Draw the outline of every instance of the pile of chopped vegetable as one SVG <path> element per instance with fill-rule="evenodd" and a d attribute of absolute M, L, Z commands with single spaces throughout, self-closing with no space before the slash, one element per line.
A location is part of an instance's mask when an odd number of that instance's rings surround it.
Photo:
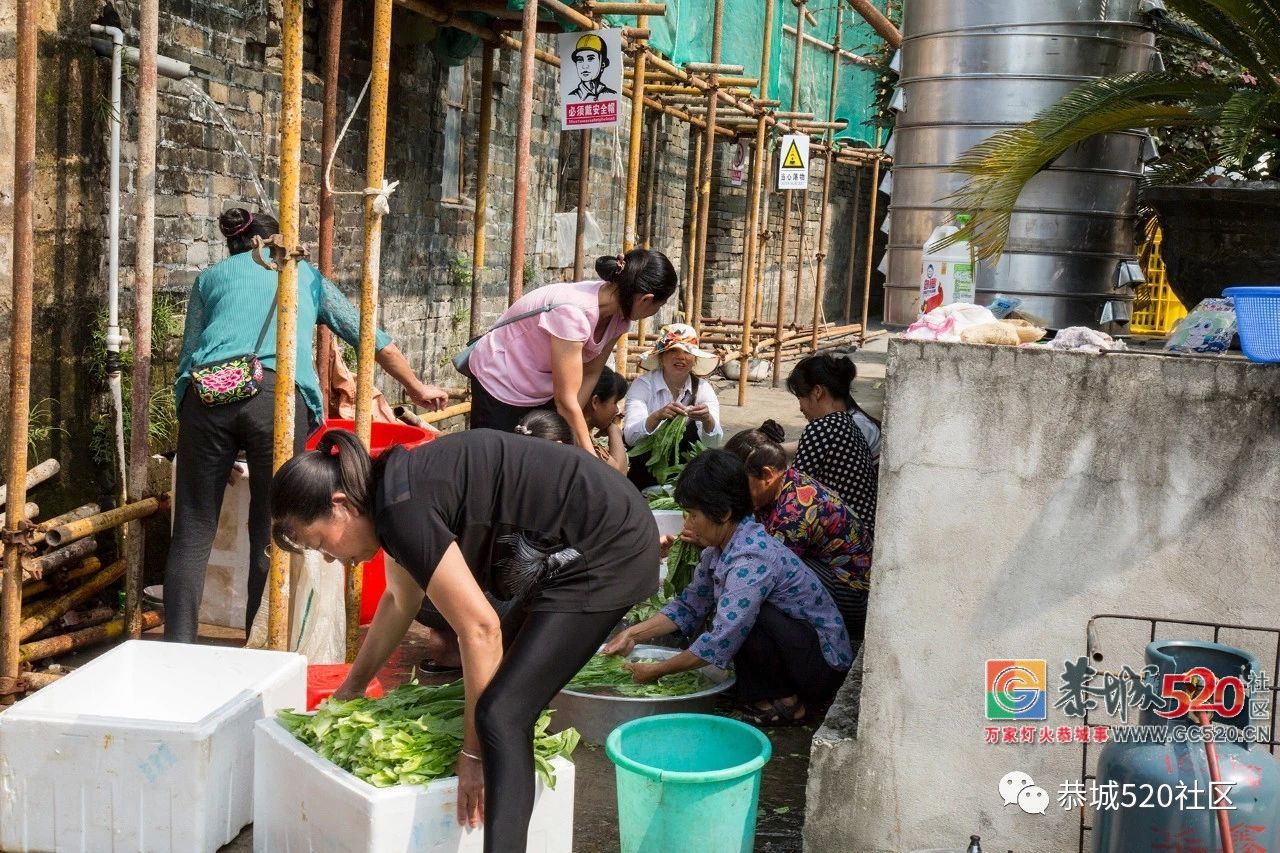
<path fill-rule="evenodd" d="M 689 422 L 688 417 L 681 415 L 664 422 L 652 433 L 644 437 L 631 448 L 627 455 L 632 458 L 648 453 L 647 467 L 659 485 L 666 485 L 676 480 L 687 462 L 706 450 L 701 442 L 696 442 L 688 452 L 682 455 L 679 450 Z"/>
<path fill-rule="evenodd" d="M 631 698 L 674 697 L 698 692 L 712 686 L 713 682 L 697 670 L 661 676 L 656 682 L 646 684 L 636 683 L 623 658 L 609 655 L 595 655 L 566 686 L 579 692 L 612 693 Z M 640 660 L 647 663 L 656 661 Z"/>
<path fill-rule="evenodd" d="M 462 746 L 465 704 L 462 680 L 440 686 L 427 686 L 411 683 L 400 686 L 379 699 L 360 698 L 344 701 L 326 700 L 313 715 L 282 709 L 278 719 L 292 734 L 323 757 L 374 786 L 419 785 L 452 775 Z M 551 713 L 544 711 L 535 727 L 534 748 L 536 769 L 549 788 L 555 787 L 555 772 L 549 760 L 557 756 L 569 757 L 580 739 L 577 730 L 570 728 L 554 735 L 547 733 Z"/>

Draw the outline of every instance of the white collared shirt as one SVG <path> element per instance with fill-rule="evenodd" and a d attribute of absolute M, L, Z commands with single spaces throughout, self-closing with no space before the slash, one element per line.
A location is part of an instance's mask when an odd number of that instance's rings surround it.
<path fill-rule="evenodd" d="M 650 414 L 674 401 L 660 369 L 642 374 L 631 383 L 625 399 L 625 413 L 623 435 L 625 443 L 629 446 L 633 446 L 650 432 L 646 427 L 646 422 Z M 699 437 L 708 447 L 718 446 L 723 438 L 723 429 L 721 424 L 719 403 L 711 383 L 707 378 L 700 378 L 696 399 L 692 391 L 692 375 L 686 378 L 679 402 L 686 407 L 705 403 L 714 424 L 714 429 L 708 431 L 700 421 L 697 425 Z"/>

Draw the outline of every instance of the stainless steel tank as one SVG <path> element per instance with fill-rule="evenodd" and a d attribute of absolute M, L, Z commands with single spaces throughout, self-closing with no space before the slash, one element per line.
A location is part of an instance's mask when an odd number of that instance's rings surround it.
<path fill-rule="evenodd" d="M 1149 69 L 1154 55 L 1154 35 L 1140 22 L 1138 0 L 964 0 L 910 0 L 905 4 L 900 84 L 906 104 L 895 129 L 885 310 L 886 323 L 905 326 L 918 316 L 921 248 L 936 226 L 950 222 L 958 208 L 947 198 L 964 184 L 964 176 L 948 171 L 960 154 L 996 132 L 1029 120 L 1086 80 Z M 1025 309 L 1045 319 L 1054 329 L 1074 325 L 1097 326 L 1107 301 L 1131 301 L 1132 293 L 1115 287 L 1122 263 L 1134 259 L 1137 193 L 1145 135 L 1134 131 L 1095 137 L 1071 149 L 1027 185 L 1014 211 L 1006 252 L 994 268 L 982 263 L 975 272 L 979 303 L 1001 293 L 1022 298 Z"/>

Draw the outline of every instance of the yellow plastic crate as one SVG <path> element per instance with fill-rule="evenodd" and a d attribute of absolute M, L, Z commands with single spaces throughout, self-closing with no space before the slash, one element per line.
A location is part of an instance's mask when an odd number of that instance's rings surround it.
<path fill-rule="evenodd" d="M 1162 233 L 1154 218 L 1147 226 L 1145 242 L 1138 253 L 1147 283 L 1136 287 L 1130 330 L 1133 334 L 1167 335 L 1188 312 L 1168 285 L 1165 267 L 1161 254 Z"/>

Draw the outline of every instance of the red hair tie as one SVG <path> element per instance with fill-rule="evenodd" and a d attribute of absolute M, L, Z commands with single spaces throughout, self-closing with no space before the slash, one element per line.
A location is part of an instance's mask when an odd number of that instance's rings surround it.
<path fill-rule="evenodd" d="M 248 214 L 248 219 L 246 223 L 229 235 L 233 237 L 241 234 L 247 230 L 252 224 L 254 220 L 253 215 L 250 211 Z"/>

